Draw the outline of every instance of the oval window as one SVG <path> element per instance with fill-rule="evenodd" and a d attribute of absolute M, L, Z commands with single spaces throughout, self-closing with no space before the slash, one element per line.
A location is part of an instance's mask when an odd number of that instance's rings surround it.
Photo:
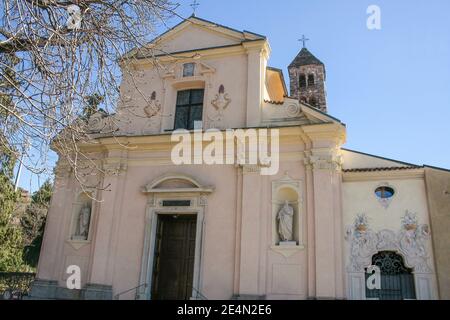
<path fill-rule="evenodd" d="M 395 192 L 393 188 L 386 186 L 379 186 L 375 191 L 376 196 L 379 198 L 384 199 L 392 198 Z"/>

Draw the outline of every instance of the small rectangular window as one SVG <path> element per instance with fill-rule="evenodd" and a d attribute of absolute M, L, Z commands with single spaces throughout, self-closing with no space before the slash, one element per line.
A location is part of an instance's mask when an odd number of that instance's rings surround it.
<path fill-rule="evenodd" d="M 183 77 L 187 77 L 194 76 L 195 66 L 195 64 L 193 63 L 187 63 L 183 65 Z"/>

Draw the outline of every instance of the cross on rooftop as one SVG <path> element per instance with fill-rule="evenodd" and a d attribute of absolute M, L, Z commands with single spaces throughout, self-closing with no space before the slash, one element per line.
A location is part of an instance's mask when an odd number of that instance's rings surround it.
<path fill-rule="evenodd" d="M 193 15 L 195 16 L 195 13 L 198 6 L 200 6 L 200 4 L 196 1 L 198 0 L 194 0 L 192 4 L 189 5 L 192 7 L 193 11 Z"/>
<path fill-rule="evenodd" d="M 311 39 L 306 38 L 305 35 L 302 35 L 302 38 L 297 40 L 300 41 L 303 43 L 303 48 L 306 48 L 306 42 L 310 40 Z"/>

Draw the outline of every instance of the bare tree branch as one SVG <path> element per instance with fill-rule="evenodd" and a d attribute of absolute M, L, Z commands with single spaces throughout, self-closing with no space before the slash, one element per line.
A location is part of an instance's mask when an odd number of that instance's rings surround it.
<path fill-rule="evenodd" d="M 57 152 L 60 160 L 70 166 L 77 180 L 83 185 L 83 172 L 89 169 L 102 172 L 102 167 L 94 156 L 83 151 L 80 145 L 93 143 L 86 128 L 88 102 L 92 96 L 101 96 L 103 101 L 94 107 L 103 109 L 106 114 L 113 113 L 119 97 L 119 88 L 123 75 L 132 75 L 126 64 L 119 65 L 120 58 L 135 48 L 144 47 L 154 37 L 159 26 L 165 26 L 168 19 L 177 15 L 176 10 L 179 5 L 167 0 L 4 0 L 0 12 L 0 145 L 13 152 L 19 160 L 24 153 L 23 163 L 31 172 L 51 174 L 48 162 L 50 147 Z M 75 17 L 69 14 L 71 8 L 75 8 L 82 20 L 78 27 L 74 27 Z M 100 190 L 109 187 L 96 185 Z"/>

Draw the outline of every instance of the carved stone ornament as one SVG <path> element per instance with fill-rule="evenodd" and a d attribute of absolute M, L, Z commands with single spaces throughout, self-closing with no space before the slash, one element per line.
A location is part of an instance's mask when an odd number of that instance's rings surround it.
<path fill-rule="evenodd" d="M 293 118 L 298 117 L 301 111 L 300 105 L 292 103 L 288 105 L 286 109 L 286 113 L 289 118 Z"/>
<path fill-rule="evenodd" d="M 396 232 L 386 229 L 376 232 L 370 229 L 367 216 L 364 213 L 357 216 L 353 225 L 347 227 L 345 239 L 350 242 L 350 261 L 347 267 L 347 272 L 364 272 L 364 268 L 368 267 L 372 262 L 372 256 L 380 251 L 397 251 L 403 255 L 408 266 L 413 267 L 415 273 L 431 273 L 432 271 L 427 262 L 429 257 L 427 253 L 425 241 L 429 239 L 430 235 L 429 227 L 425 224 L 419 225 L 417 219 L 416 214 L 407 211 L 402 219 L 402 226 L 400 231 Z"/>
<path fill-rule="evenodd" d="M 211 101 L 211 103 L 214 108 L 213 112 L 211 112 L 208 116 L 208 117 L 211 121 L 211 123 L 210 127 L 215 128 L 213 127 L 220 128 L 223 124 L 223 120 L 224 116 L 223 113 L 231 101 L 228 94 L 226 92 L 225 94 L 225 89 L 223 85 L 220 85 L 218 92 L 215 96 L 214 100 Z"/>
<path fill-rule="evenodd" d="M 207 204 L 207 196 L 205 195 L 200 195 L 200 197 L 198 199 L 198 204 L 202 206 L 206 206 Z"/>
<path fill-rule="evenodd" d="M 147 117 L 150 118 L 154 117 L 155 116 L 160 113 L 161 109 L 161 105 L 159 101 L 157 100 L 156 99 L 156 93 L 157 92 L 153 91 L 150 98 L 150 102 L 144 107 L 144 111 Z"/>
<path fill-rule="evenodd" d="M 108 116 L 105 112 L 99 111 L 97 111 L 97 112 L 91 115 L 88 120 L 88 128 L 90 132 L 100 132 L 104 130 L 107 126 L 106 120 Z"/>
<path fill-rule="evenodd" d="M 341 170 L 343 161 L 342 156 L 338 154 L 332 153 L 334 154 L 313 155 L 307 156 L 304 161 L 306 166 L 308 167 L 309 166 L 316 170 Z"/>

